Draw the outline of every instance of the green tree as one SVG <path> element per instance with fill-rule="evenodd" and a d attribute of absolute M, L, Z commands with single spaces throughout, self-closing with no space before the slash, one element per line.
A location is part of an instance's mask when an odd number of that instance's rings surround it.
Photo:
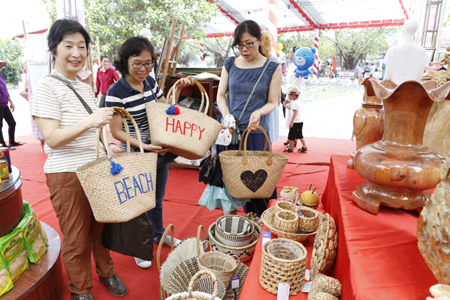
<path fill-rule="evenodd" d="M 381 27 L 377 28 L 353 29 L 347 29 L 324 31 L 322 41 L 326 40 L 331 43 L 336 50 L 336 54 L 339 58 L 343 69 L 351 70 L 355 69 L 357 63 L 362 61 L 371 56 L 376 57 L 387 51 L 389 47 L 387 42 L 387 38 L 398 30 L 398 27 Z"/>
<path fill-rule="evenodd" d="M 282 51 L 286 53 L 286 55 L 289 53 L 290 49 L 294 46 L 303 47 L 307 47 L 311 48 L 314 47 L 314 32 L 310 31 L 305 31 L 307 32 L 294 32 L 282 33 L 278 35 L 277 41 L 283 45 L 283 49 Z M 320 45 L 319 48 L 320 50 Z"/>
<path fill-rule="evenodd" d="M 207 23 L 217 14 L 218 10 L 217 5 L 208 1 L 186 0 L 114 0 L 110 1 L 98 0 L 85 0 L 85 17 L 89 22 L 90 34 L 93 39 L 98 36 L 100 41 L 101 49 L 101 54 L 107 54 L 114 57 L 117 53 L 118 49 L 127 38 L 137 35 L 142 28 L 148 28 L 152 33 L 152 44 L 157 48 L 161 48 L 163 44 L 164 38 L 169 36 L 173 18 L 183 22 L 185 24 L 183 36 L 189 36 L 199 38 L 206 36 Z M 56 11 L 55 0 L 41 0 L 48 10 L 50 15 L 56 15 Z"/>
<path fill-rule="evenodd" d="M 7 65 L 0 69 L 0 72 L 4 77 L 7 84 L 18 85 L 20 80 L 24 64 L 22 60 L 23 54 L 23 47 L 18 39 L 14 40 L 8 39 L 0 39 L 0 60 L 6 61 Z"/>

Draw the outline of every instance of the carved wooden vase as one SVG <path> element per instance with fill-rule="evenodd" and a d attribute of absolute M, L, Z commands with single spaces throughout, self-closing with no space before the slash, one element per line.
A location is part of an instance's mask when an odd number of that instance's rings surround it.
<path fill-rule="evenodd" d="M 382 100 L 380 99 L 374 94 L 372 84 L 368 77 L 360 83 L 365 89 L 362 106 L 356 110 L 353 119 L 353 131 L 356 141 L 357 150 L 366 145 L 376 142 L 382 138 L 384 129 L 384 113 Z M 380 84 L 388 88 L 393 88 L 398 87 L 392 80 L 383 80 Z M 348 163 L 349 168 L 353 168 L 353 160 L 356 150 L 350 154 L 351 158 Z"/>
<path fill-rule="evenodd" d="M 439 283 L 449 285 L 450 283 L 450 180 L 449 176 L 450 166 L 450 157 L 447 157 L 447 161 L 442 165 L 440 173 L 441 181 L 437 186 L 432 196 L 423 209 L 419 218 L 417 226 L 418 247 L 426 262 Z"/>
<path fill-rule="evenodd" d="M 423 145 L 423 134 L 429 111 L 434 102 L 440 102 L 444 100 L 450 90 L 450 82 L 438 88 L 438 83 L 430 81 L 423 84 L 416 81 L 408 81 L 403 83 L 395 89 L 389 89 L 380 84 L 378 80 L 371 78 L 374 94 L 384 102 L 385 119 L 384 134 L 382 140 L 362 147 L 356 152 L 354 162 L 356 171 L 370 183 L 358 187 L 353 193 L 353 199 L 358 206 L 371 213 L 376 214 L 380 211 L 380 204 L 395 208 L 414 209 L 424 206 L 428 198 L 424 193 L 425 190 L 435 187 L 440 180 L 439 175 L 439 169 L 444 159 L 439 153 Z"/>

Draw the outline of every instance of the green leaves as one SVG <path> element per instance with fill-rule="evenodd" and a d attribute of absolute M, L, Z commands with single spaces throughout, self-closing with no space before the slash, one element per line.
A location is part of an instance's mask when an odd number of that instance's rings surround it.
<path fill-rule="evenodd" d="M 0 39 L 0 60 L 6 61 L 8 64 L 4 67 L 0 69 L 0 73 L 4 76 L 6 83 L 12 85 L 18 85 L 21 78 L 22 71 L 24 66 L 23 57 L 22 45 L 18 39 L 14 40 L 7 39 L 5 40 Z"/>

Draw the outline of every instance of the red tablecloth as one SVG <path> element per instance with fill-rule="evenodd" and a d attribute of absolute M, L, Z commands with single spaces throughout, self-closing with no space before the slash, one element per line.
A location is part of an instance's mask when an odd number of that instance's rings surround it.
<path fill-rule="evenodd" d="M 383 207 L 377 216 L 368 213 L 356 206 L 352 200 L 352 193 L 358 185 L 367 182 L 354 171 L 347 168 L 348 156 L 332 156 L 328 181 L 322 199 L 323 208 L 336 220 L 339 235 L 337 257 L 331 275 L 340 280 L 343 286 L 341 300 L 352 299 L 368 300 L 373 299 L 386 300 L 390 299 L 403 300 L 424 299 L 430 295 L 429 288 L 437 282 L 426 264 L 417 247 L 416 226 L 418 215 L 417 211 L 408 211 Z M 259 239 L 248 275 L 244 284 L 240 299 L 276 299 L 276 295 L 271 294 L 262 288 L 259 283 L 259 276 L 261 260 L 261 239 Z M 313 239 L 304 244 L 308 252 L 308 270 L 312 253 Z M 289 299 L 307 299 L 307 293 L 300 293 L 294 296 Z M 264 225 L 263 231 L 268 231 Z M 270 206 L 275 205 L 272 200 Z"/>
<path fill-rule="evenodd" d="M 419 214 L 415 211 L 410 211 L 382 207 L 378 215 L 373 215 L 359 208 L 352 200 L 352 194 L 356 186 L 366 182 L 356 171 L 347 168 L 348 156 L 332 156 L 327 184 L 322 199 L 322 203 L 326 211 L 335 219 L 338 230 L 338 248 L 336 261 L 331 275 L 341 281 L 343 288 L 341 299 L 384 299 L 419 299 L 423 300 L 430 295 L 429 288 L 437 282 L 424 260 L 417 247 L 416 226 Z"/>

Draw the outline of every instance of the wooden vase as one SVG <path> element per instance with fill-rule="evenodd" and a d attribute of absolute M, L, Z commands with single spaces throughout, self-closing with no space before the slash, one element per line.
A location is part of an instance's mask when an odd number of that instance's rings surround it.
<path fill-rule="evenodd" d="M 353 193 L 353 199 L 358 206 L 371 213 L 376 214 L 380 211 L 380 204 L 395 208 L 414 209 L 424 206 L 428 198 L 424 193 L 425 190 L 435 187 L 439 182 L 439 168 L 445 159 L 439 153 L 423 145 L 423 136 L 428 114 L 434 102 L 440 102 L 444 100 L 450 90 L 450 82 L 439 87 L 437 82 L 430 81 L 423 84 L 416 81 L 407 81 L 394 89 L 385 88 L 378 80 L 371 78 L 374 94 L 383 101 L 385 114 L 384 134 L 382 140 L 362 147 L 356 152 L 354 162 L 356 171 L 370 183 L 358 187 Z"/>
<path fill-rule="evenodd" d="M 435 103 L 432 108 L 428 117 L 427 124 L 425 128 L 424 137 L 424 144 L 436 151 L 445 156 L 450 153 L 450 101 L 445 101 L 441 103 Z"/>

